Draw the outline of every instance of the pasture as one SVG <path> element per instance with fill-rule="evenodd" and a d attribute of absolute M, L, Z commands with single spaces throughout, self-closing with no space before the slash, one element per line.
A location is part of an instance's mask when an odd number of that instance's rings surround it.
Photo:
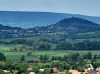
<path fill-rule="evenodd" d="M 77 53 L 84 54 L 90 52 L 94 55 L 95 54 L 100 54 L 100 50 L 90 50 L 92 51 L 88 50 L 78 50 L 80 51 L 76 50 L 53 50 L 39 51 L 32 51 L 32 56 L 27 56 L 27 51 L 25 52 L 11 52 L 7 50 L 9 50 L 13 47 L 16 47 L 13 45 L 0 45 L 0 52 L 4 53 L 8 61 L 9 60 L 16 61 L 21 59 L 19 58 L 23 55 L 25 55 L 25 59 L 28 60 L 35 60 L 39 59 L 40 55 L 45 55 L 45 54 L 49 56 L 50 59 L 52 56 L 61 56 L 69 54 L 75 53 L 79 52 Z"/>

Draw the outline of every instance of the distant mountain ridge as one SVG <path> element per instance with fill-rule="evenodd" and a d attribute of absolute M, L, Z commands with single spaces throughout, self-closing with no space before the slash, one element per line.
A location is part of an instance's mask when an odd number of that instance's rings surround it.
<path fill-rule="evenodd" d="M 63 19 L 58 22 L 54 24 L 49 25 L 40 27 L 36 26 L 38 27 L 28 28 L 26 29 L 18 27 L 12 27 L 0 25 L 0 38 L 26 38 L 33 37 L 37 37 L 42 38 L 40 37 L 46 38 L 44 37 L 51 39 L 49 38 L 53 38 L 60 39 L 58 38 L 63 39 L 64 37 L 64 39 L 68 38 L 72 39 L 83 38 L 100 38 L 100 25 L 95 23 L 82 18 L 73 17 L 69 18 Z"/>
<path fill-rule="evenodd" d="M 62 20 L 55 24 L 47 26 L 46 28 L 47 28 L 52 31 L 59 32 L 77 32 L 78 33 L 83 32 L 87 32 L 100 31 L 100 25 L 95 23 L 81 18 L 73 17 L 71 18 L 67 18 Z"/>
<path fill-rule="evenodd" d="M 10 30 L 10 29 L 14 30 L 18 29 L 16 30 L 23 29 L 19 27 L 15 27 L 5 26 L 1 24 L 0 25 L 0 30 Z"/>
<path fill-rule="evenodd" d="M 26 12 L 12 11 L 0 11 L 0 24 L 6 25 L 14 27 L 30 28 L 37 26 L 45 26 L 56 23 L 57 22 L 65 18 L 77 17 L 86 19 L 93 22 L 100 24 L 100 17 L 87 16 L 83 15 L 73 14 L 57 13 L 45 12 Z"/>

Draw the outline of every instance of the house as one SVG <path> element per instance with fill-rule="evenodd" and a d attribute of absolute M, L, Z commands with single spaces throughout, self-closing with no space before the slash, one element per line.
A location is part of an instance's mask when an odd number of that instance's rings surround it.
<path fill-rule="evenodd" d="M 39 63 L 41 61 L 39 60 L 34 60 L 35 63 Z"/>
<path fill-rule="evenodd" d="M 31 66 L 27 68 L 27 71 L 32 71 L 33 69 Z"/>
<path fill-rule="evenodd" d="M 93 66 L 91 65 L 93 64 L 88 64 L 89 68 L 88 66 L 88 70 L 94 70 Z"/>
<path fill-rule="evenodd" d="M 86 73 L 80 72 L 79 72 L 76 70 L 69 70 L 69 72 L 71 72 L 73 74 L 84 74 Z"/>
<path fill-rule="evenodd" d="M 96 67 L 96 72 L 100 72 L 100 67 L 98 67 L 97 69 Z"/>
<path fill-rule="evenodd" d="M 28 61 L 26 62 L 28 63 L 34 63 L 34 60 L 30 60 Z"/>
<path fill-rule="evenodd" d="M 52 70 L 54 73 L 59 71 L 58 70 L 57 68 L 56 68 L 52 68 Z"/>
<path fill-rule="evenodd" d="M 45 70 L 43 69 L 39 69 L 39 72 L 43 72 Z"/>
<path fill-rule="evenodd" d="M 73 74 L 78 74 L 78 71 L 76 70 L 69 70 L 69 72 L 71 72 Z"/>
<path fill-rule="evenodd" d="M 76 70 L 69 70 L 69 72 L 71 72 L 73 74 L 88 74 L 88 69 L 84 69 L 84 72 L 80 72 Z"/>
<path fill-rule="evenodd" d="M 66 72 L 58 72 L 58 74 L 66 74 Z"/>
<path fill-rule="evenodd" d="M 28 74 L 35 74 L 35 72 L 31 72 Z"/>
<path fill-rule="evenodd" d="M 39 60 L 31 60 L 27 61 L 27 63 L 39 63 L 41 61 Z"/>
<path fill-rule="evenodd" d="M 7 70 L 3 70 L 3 72 L 8 73 L 9 73 L 11 72 Z"/>

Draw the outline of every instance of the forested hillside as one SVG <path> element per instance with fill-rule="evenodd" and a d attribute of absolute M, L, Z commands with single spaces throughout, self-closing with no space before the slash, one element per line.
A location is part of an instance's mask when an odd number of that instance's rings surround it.
<path fill-rule="evenodd" d="M 98 50 L 100 49 L 99 45 L 100 47 L 100 25 L 90 21 L 86 20 L 82 18 L 73 17 L 71 18 L 67 18 L 60 21 L 55 24 L 49 25 L 50 26 L 37 27 L 25 29 L 17 27 L 12 27 L 0 25 L 0 40 L 1 38 L 0 43 L 3 44 L 20 44 L 22 45 L 21 50 L 20 49 L 16 47 L 10 50 L 12 51 L 26 51 L 27 49 L 30 50 Z M 26 44 L 26 48 L 25 46 Z"/>

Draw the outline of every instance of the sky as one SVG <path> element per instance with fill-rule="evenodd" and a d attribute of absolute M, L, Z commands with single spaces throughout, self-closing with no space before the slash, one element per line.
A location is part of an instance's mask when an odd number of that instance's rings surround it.
<path fill-rule="evenodd" d="M 100 16 L 100 0 L 0 0 L 0 10 L 3 11 L 35 11 L 50 12 L 65 13 L 80 14 L 94 16 Z"/>

